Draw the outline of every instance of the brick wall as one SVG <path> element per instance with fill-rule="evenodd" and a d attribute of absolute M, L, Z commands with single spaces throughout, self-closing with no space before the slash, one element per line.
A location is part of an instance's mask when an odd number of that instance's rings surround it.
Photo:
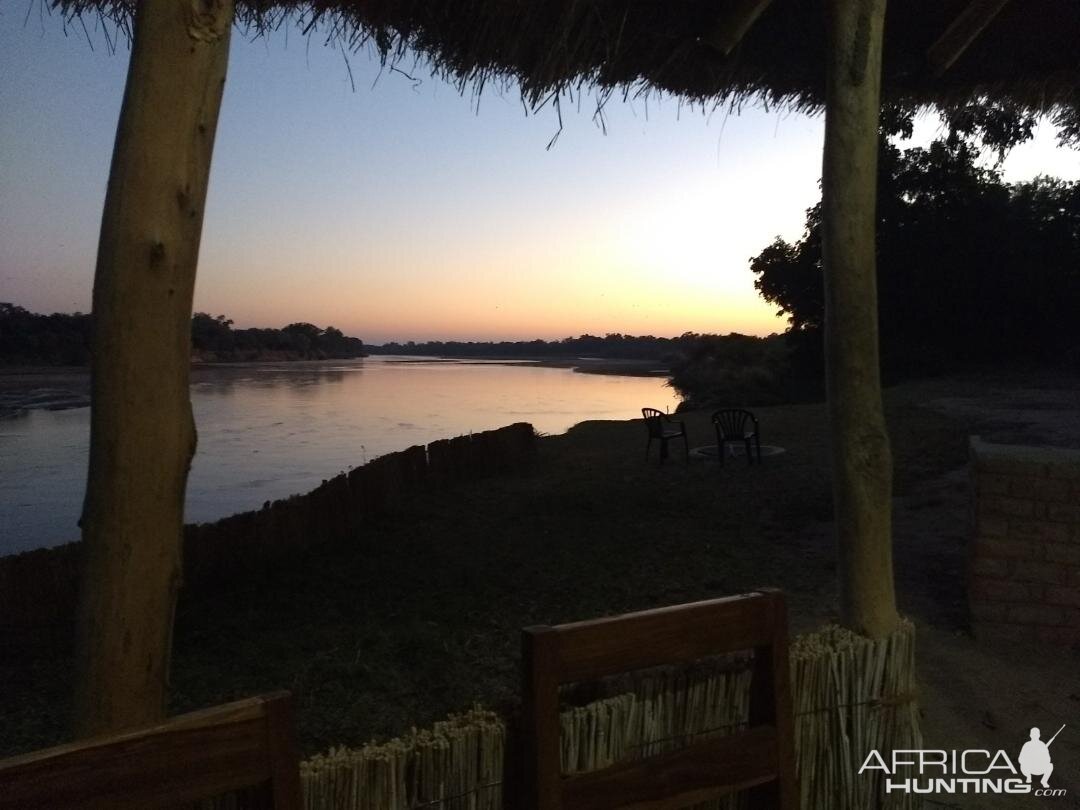
<path fill-rule="evenodd" d="M 1080 644 L 1080 450 L 990 444 L 972 436 L 970 443 L 973 527 L 969 561 L 968 595 L 975 634 L 1035 639 L 1052 644 Z"/>

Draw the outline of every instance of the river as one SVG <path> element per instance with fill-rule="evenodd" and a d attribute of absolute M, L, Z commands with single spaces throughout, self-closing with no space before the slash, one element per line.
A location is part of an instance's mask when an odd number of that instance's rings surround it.
<path fill-rule="evenodd" d="M 435 440 L 526 421 L 542 433 L 560 433 L 584 419 L 633 419 L 645 405 L 674 411 L 678 398 L 662 378 L 575 373 L 571 369 L 483 362 L 459 362 L 393 357 L 371 357 L 356 361 L 205 367 L 194 374 L 191 395 L 200 440 L 187 487 L 186 520 L 199 523 L 260 506 L 263 502 L 310 490 L 324 479 L 386 453 Z M 0 422 L 0 555 L 77 540 L 76 523 L 85 486 L 89 430 L 89 408 L 29 410 Z"/>

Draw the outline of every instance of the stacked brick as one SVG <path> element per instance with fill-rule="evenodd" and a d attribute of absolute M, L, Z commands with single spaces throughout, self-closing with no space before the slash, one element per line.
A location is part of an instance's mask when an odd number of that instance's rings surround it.
<path fill-rule="evenodd" d="M 246 574 L 297 549 L 330 542 L 348 542 L 362 537 L 364 525 L 374 518 L 401 507 L 409 496 L 521 468 L 533 459 L 536 450 L 535 433 L 530 423 L 517 423 L 506 427 L 432 443 L 379 457 L 364 465 L 326 481 L 309 493 L 271 502 L 259 510 L 237 514 L 212 523 L 184 526 L 184 586 L 203 586 Z M 76 602 L 81 543 L 73 543 L 0 558 L 0 630 L 31 630 L 69 622 Z"/>
<path fill-rule="evenodd" d="M 1061 645 L 1080 644 L 1080 451 L 1060 448 L 1039 448 L 989 444 L 973 436 L 970 443 L 973 520 L 973 534 L 970 547 L 968 593 L 973 626 L 977 635 L 1036 640 Z"/>

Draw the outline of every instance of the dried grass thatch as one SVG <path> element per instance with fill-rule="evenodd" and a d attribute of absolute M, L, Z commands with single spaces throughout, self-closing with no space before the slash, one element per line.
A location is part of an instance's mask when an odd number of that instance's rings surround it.
<path fill-rule="evenodd" d="M 877 750 L 887 757 L 892 749 L 919 749 L 923 743 L 916 699 L 915 660 L 915 628 L 905 619 L 896 633 L 879 640 L 867 639 L 839 626 L 829 626 L 820 631 L 797 638 L 791 648 L 797 765 L 800 777 L 801 806 L 807 810 L 815 808 L 863 808 L 884 807 L 893 810 L 906 810 L 920 806 L 920 797 L 903 793 L 885 793 L 881 771 L 858 772 L 870 750 Z"/>
<path fill-rule="evenodd" d="M 490 82 L 514 82 L 532 107 L 593 88 L 601 104 L 613 94 L 621 96 L 661 91 L 703 105 L 750 101 L 816 111 L 823 106 L 826 46 L 824 0 L 773 0 L 729 55 L 716 45 L 717 33 L 736 0 L 680 0 L 674 3 L 655 0 L 478 0 L 308 0 L 304 2 L 238 0 L 238 23 L 256 34 L 294 23 L 303 31 L 352 51 L 371 46 L 388 65 L 419 60 L 435 73 L 477 93 Z M 1074 0 L 1012 0 L 948 69 L 936 77 L 927 52 L 971 0 L 896 0 L 888 6 L 883 83 L 886 98 L 907 104 L 946 107 L 987 99 L 1015 104 L 1024 110 L 1044 112 L 1056 109 L 1072 116 L 1080 105 L 1080 7 Z M 126 25 L 136 0 L 52 0 L 66 15 L 99 14 Z"/>
<path fill-rule="evenodd" d="M 797 764 L 803 810 L 865 810 L 876 807 L 904 810 L 917 806 L 917 796 L 884 792 L 879 772 L 857 773 L 868 751 L 921 748 L 921 735 L 915 697 L 914 626 L 906 620 L 895 634 L 875 642 L 835 626 L 795 639 L 791 649 Z M 301 763 L 305 810 L 501 810 L 509 729 L 496 714 L 478 708 L 422 731 L 414 729 L 402 738 L 352 749 L 340 747 Z M 689 667 L 660 668 L 607 680 L 595 700 L 567 690 L 560 714 L 562 772 L 568 774 L 587 772 L 681 748 L 708 737 L 733 733 L 747 726 L 752 671 L 748 657 L 735 655 L 697 663 Z M 245 810 L 244 798 L 235 794 L 199 805 L 198 810 Z M 699 806 L 695 810 L 734 810 L 745 805 L 743 796 L 731 795 Z"/>
<path fill-rule="evenodd" d="M 306 810 L 417 810 L 428 807 L 449 808 L 464 810 L 496 810 L 502 807 L 502 781 L 505 752 L 506 726 L 494 713 L 477 709 L 436 724 L 429 730 L 413 730 L 403 737 L 381 745 L 373 744 L 356 749 L 338 748 L 300 764 Z"/>

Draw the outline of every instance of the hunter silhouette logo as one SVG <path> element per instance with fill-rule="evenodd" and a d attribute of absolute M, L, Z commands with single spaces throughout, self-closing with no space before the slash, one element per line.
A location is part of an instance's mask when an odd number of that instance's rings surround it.
<path fill-rule="evenodd" d="M 1019 755 L 1018 760 L 1021 772 L 1026 778 L 1027 782 L 1031 783 L 1033 775 L 1041 776 L 1041 784 L 1044 789 L 1049 787 L 1049 777 L 1053 771 L 1053 765 L 1049 751 L 1049 747 L 1065 727 L 1064 723 L 1061 728 L 1044 744 L 1040 739 L 1040 729 L 1036 727 L 1031 728 L 1029 741 L 1025 743 Z"/>
<path fill-rule="evenodd" d="M 1005 750 L 993 752 L 985 749 L 948 750 L 932 749 L 894 749 L 883 756 L 879 750 L 871 750 L 859 770 L 860 774 L 877 771 L 883 779 L 882 785 L 886 794 L 895 792 L 919 794 L 1027 794 L 1037 797 L 1057 797 L 1066 795 L 1066 789 L 1049 787 L 1049 779 L 1054 769 L 1049 747 L 1065 727 L 1064 723 L 1049 740 L 1043 743 L 1039 727 L 1032 728 L 1015 764 Z M 1039 777 L 1039 786 L 1032 783 L 1033 777 Z"/>

